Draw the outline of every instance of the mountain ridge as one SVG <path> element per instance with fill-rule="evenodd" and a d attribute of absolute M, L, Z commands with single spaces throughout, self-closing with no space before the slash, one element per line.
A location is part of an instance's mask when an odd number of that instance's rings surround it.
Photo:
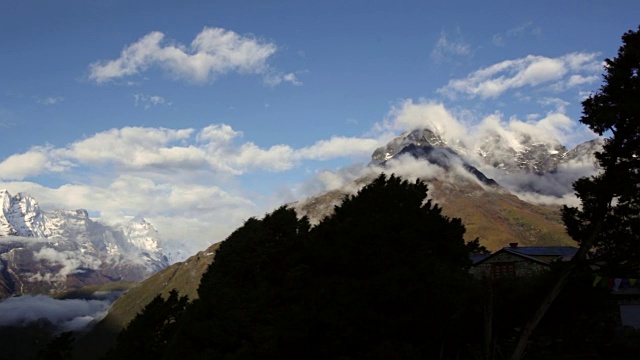
<path fill-rule="evenodd" d="M 13 196 L 6 190 L 0 190 L 2 209 L 0 213 L 0 299 L 8 296 L 35 293 L 51 294 L 92 284 L 101 284 L 117 280 L 140 281 L 168 265 L 168 259 L 163 253 L 159 243 L 159 235 L 156 229 L 142 217 L 138 217 L 127 223 L 115 225 L 107 225 L 91 219 L 85 209 L 71 210 L 58 209 L 50 211 L 43 211 L 34 197 L 25 193 L 19 193 Z"/>

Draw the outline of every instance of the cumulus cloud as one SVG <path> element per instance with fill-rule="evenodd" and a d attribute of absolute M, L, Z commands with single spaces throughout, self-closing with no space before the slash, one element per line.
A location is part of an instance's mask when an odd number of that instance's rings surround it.
<path fill-rule="evenodd" d="M 127 216 L 142 215 L 153 224 L 167 241 L 165 248 L 180 246 L 190 252 L 202 249 L 212 242 L 221 240 L 250 216 L 263 213 L 280 204 L 281 199 L 259 196 L 241 187 L 238 177 L 247 173 L 264 171 L 271 172 L 286 171 L 310 161 L 325 161 L 344 157 L 366 160 L 374 149 L 382 144 L 378 139 L 334 136 L 297 149 L 283 143 L 262 147 L 250 141 L 243 141 L 243 133 L 225 124 L 213 124 L 200 129 L 177 129 L 130 127 L 107 130 L 79 140 L 63 147 L 36 147 L 25 153 L 14 155 L 0 162 L 0 188 L 5 188 L 12 192 L 28 192 L 38 199 L 43 209 L 63 208 L 70 209 L 84 208 L 106 222 L 115 222 Z M 65 254 L 43 249 L 38 255 L 42 260 L 60 264 L 62 272 L 69 273 L 90 265 L 78 262 Z M 36 176 L 57 176 L 63 170 L 65 179 L 74 179 L 54 189 L 29 181 L 20 181 Z"/>
<path fill-rule="evenodd" d="M 94 320 L 99 320 L 105 315 L 110 305 L 113 301 L 113 297 L 101 300 L 68 299 L 64 300 L 55 299 L 42 295 L 23 295 L 23 296 L 7 298 L 0 303 L 0 311 L 3 315 L 0 319 L 0 326 L 25 326 L 45 318 L 49 321 L 60 331 L 76 331 L 84 329 Z"/>
<path fill-rule="evenodd" d="M 430 129 L 445 139 L 455 141 L 463 139 L 467 136 L 467 127 L 462 121 L 458 119 L 450 109 L 447 109 L 443 103 L 430 100 L 421 99 L 416 102 L 410 98 L 396 103 L 391 109 L 383 122 L 377 124 L 374 128 L 376 132 L 399 131 L 405 131 L 422 128 L 426 128 Z"/>
<path fill-rule="evenodd" d="M 473 98 L 478 97 L 482 99 L 497 98 L 507 91 L 527 87 L 533 87 L 553 83 L 553 89 L 574 87 L 594 80 L 595 73 L 601 69 L 601 62 L 596 59 L 599 53 L 571 53 L 560 57 L 552 58 L 541 56 L 529 55 L 523 58 L 508 60 L 480 69 L 469 74 L 466 78 L 450 80 L 447 85 L 438 89 L 439 93 L 453 98 L 460 94 Z"/>
<path fill-rule="evenodd" d="M 44 172 L 61 172 L 68 168 L 70 164 L 60 161 L 54 156 L 52 156 L 53 148 L 49 146 L 37 146 L 25 153 L 12 155 L 0 162 L 0 179 L 23 179 L 31 176 L 35 176 Z"/>
<path fill-rule="evenodd" d="M 139 74 L 151 68 L 159 68 L 172 78 L 182 80 L 199 83 L 204 83 L 213 81 L 220 76 L 230 73 L 247 74 L 260 74 L 264 76 L 266 82 L 270 83 L 286 81 L 297 85 L 301 84 L 293 73 L 281 74 L 268 64 L 268 60 L 279 48 L 273 43 L 250 36 L 245 36 L 226 29 L 211 27 L 205 27 L 188 46 L 174 42 L 164 42 L 165 34 L 158 31 L 151 32 L 132 44 L 125 47 L 117 59 L 93 62 L 89 67 L 89 79 L 99 83 L 103 83 L 116 79 Z"/>
<path fill-rule="evenodd" d="M 471 52 L 470 45 L 463 40 L 461 32 L 458 28 L 454 35 L 454 39 L 451 39 L 449 35 L 444 31 L 442 31 L 431 53 L 431 57 L 435 62 L 440 63 L 449 61 L 456 57 L 468 56 Z"/>
<path fill-rule="evenodd" d="M 284 144 L 278 144 L 264 149 L 251 142 L 237 143 L 237 139 L 242 138 L 242 133 L 224 124 L 216 124 L 204 128 L 198 132 L 193 129 L 177 129 L 130 127 L 108 130 L 71 144 L 63 148 L 43 147 L 35 147 L 25 153 L 13 155 L 0 162 L 0 179 L 11 180 L 18 180 L 45 173 L 65 171 L 78 166 L 93 167 L 113 165 L 124 171 L 133 171 L 166 172 L 172 170 L 203 170 L 238 175 L 249 171 L 264 170 L 277 172 L 287 170 L 306 160 L 326 160 L 335 158 L 367 155 L 381 143 L 377 139 L 349 137 L 333 137 L 328 140 L 321 140 L 310 146 L 296 149 Z"/>

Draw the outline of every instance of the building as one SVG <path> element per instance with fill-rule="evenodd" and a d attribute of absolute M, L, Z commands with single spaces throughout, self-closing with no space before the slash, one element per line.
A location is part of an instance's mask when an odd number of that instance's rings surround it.
<path fill-rule="evenodd" d="M 492 254 L 488 255 L 479 256 L 472 258 L 474 262 L 470 270 L 471 275 L 481 278 L 490 278 L 495 279 L 503 277 L 523 277 L 530 276 L 549 269 L 551 263 L 555 261 L 568 261 L 574 256 L 579 248 L 568 246 L 541 246 L 519 247 L 517 243 L 511 243 L 509 247 L 506 247 Z"/>

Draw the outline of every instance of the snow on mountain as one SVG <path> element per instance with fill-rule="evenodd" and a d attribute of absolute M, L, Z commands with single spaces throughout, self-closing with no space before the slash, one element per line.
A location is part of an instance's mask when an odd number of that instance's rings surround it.
<path fill-rule="evenodd" d="M 91 284 L 102 283 L 118 280 L 139 281 L 169 265 L 168 260 L 159 244 L 158 231 L 142 217 L 137 217 L 126 223 L 115 225 L 108 225 L 92 220 L 85 210 L 63 210 L 43 211 L 32 196 L 22 193 L 12 196 L 5 190 L 0 190 L 0 200 L 2 204 L 0 215 L 0 298 L 14 294 L 31 293 L 49 293 Z"/>
<path fill-rule="evenodd" d="M 379 165 L 399 155 L 406 153 L 405 149 L 411 145 L 419 148 L 428 147 L 444 149 L 450 153 L 461 157 L 466 163 L 473 164 L 479 167 L 496 169 L 506 174 L 532 174 L 541 175 L 554 172 L 560 167 L 565 166 L 569 163 L 575 163 L 594 164 L 594 152 L 602 148 L 602 139 L 595 139 L 578 145 L 574 148 L 569 150 L 557 140 L 549 138 L 536 138 L 532 134 L 520 133 L 508 137 L 496 132 L 489 132 L 482 135 L 471 150 L 460 140 L 447 140 L 442 136 L 429 129 L 416 129 L 402 134 L 391 141 L 386 145 L 375 150 L 372 156 L 372 164 Z"/>
<path fill-rule="evenodd" d="M 489 133 L 482 138 L 476 148 L 475 153 L 479 155 L 484 163 L 491 166 L 502 170 L 507 173 L 527 172 L 531 173 L 542 174 L 555 170 L 567 152 L 567 148 L 554 139 L 547 138 L 543 139 L 535 138 L 529 134 L 520 133 L 512 138 L 508 138 L 497 133 Z"/>
<path fill-rule="evenodd" d="M 397 155 L 406 147 L 411 144 L 420 147 L 428 146 L 436 148 L 448 148 L 457 153 L 465 154 L 467 150 L 461 141 L 452 141 L 448 143 L 442 136 L 428 129 L 417 129 L 412 131 L 406 132 L 395 138 L 384 146 L 376 149 L 372 155 L 372 163 L 378 165 L 379 165 Z"/>

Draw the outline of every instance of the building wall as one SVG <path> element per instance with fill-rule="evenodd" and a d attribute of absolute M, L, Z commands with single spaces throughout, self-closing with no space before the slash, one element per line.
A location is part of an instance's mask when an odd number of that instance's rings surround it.
<path fill-rule="evenodd" d="M 484 261 L 480 265 L 474 266 L 470 269 L 470 273 L 478 278 L 487 277 L 492 277 L 494 273 L 492 269 L 496 266 L 503 266 L 507 264 L 512 264 L 514 272 L 513 275 L 517 277 L 525 277 L 534 275 L 542 271 L 548 270 L 548 266 L 505 252 L 501 252 Z"/>

